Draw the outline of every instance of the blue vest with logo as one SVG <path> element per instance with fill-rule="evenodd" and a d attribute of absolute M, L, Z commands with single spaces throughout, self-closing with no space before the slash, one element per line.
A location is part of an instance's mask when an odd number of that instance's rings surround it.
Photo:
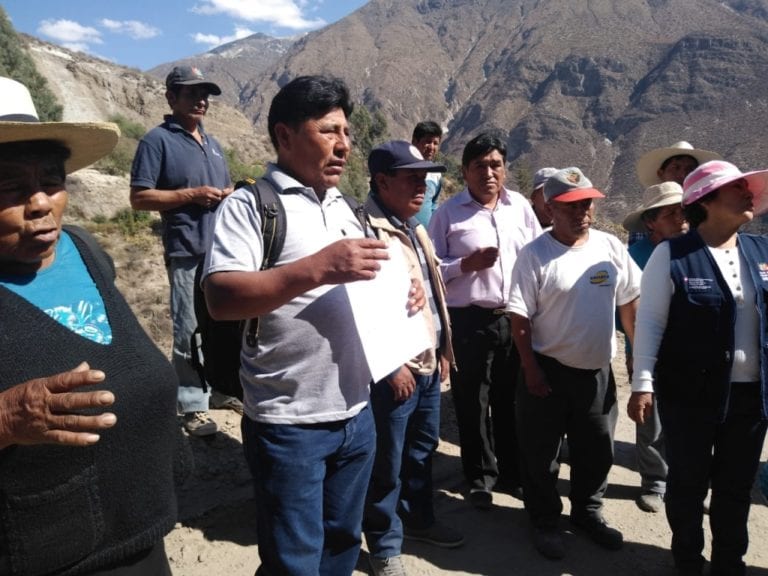
<path fill-rule="evenodd" d="M 656 391 L 661 402 L 684 402 L 690 407 L 700 411 L 708 421 L 722 422 L 727 414 L 730 389 L 730 374 L 733 361 L 736 305 L 729 288 L 710 252 L 697 232 L 691 232 L 669 241 L 671 277 L 675 287 L 670 306 L 667 326 L 659 349 L 656 367 Z M 748 274 L 755 288 L 757 308 L 759 315 L 761 401 L 763 418 L 768 418 L 768 339 L 765 334 L 768 329 L 766 298 L 768 294 L 768 239 L 756 235 L 738 234 L 738 249 L 747 262 Z"/>

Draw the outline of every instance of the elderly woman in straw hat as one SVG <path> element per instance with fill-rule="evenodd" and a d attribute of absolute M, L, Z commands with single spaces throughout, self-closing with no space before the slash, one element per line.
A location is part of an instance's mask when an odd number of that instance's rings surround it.
<path fill-rule="evenodd" d="M 0 575 L 171 575 L 162 538 L 173 527 L 176 515 L 173 462 L 179 432 L 175 422 L 175 375 L 170 365 L 145 334 L 114 285 L 114 271 L 111 260 L 84 230 L 61 226 L 67 201 L 66 174 L 88 165 L 113 150 L 120 132 L 113 124 L 89 123 L 39 122 L 28 90 L 18 82 L 0 77 L 0 347 Z"/>
<path fill-rule="evenodd" d="M 635 334 L 634 370 L 628 414 L 639 424 L 648 418 L 656 398 L 664 431 L 668 466 L 666 513 L 672 532 L 672 554 L 680 574 L 702 574 L 703 563 L 703 502 L 710 482 L 712 491 L 710 521 L 712 536 L 711 575 L 744 575 L 743 557 L 748 547 L 747 522 L 751 491 L 765 434 L 768 407 L 768 239 L 739 232 L 742 226 L 768 210 L 768 170 L 744 173 L 728 162 L 714 160 L 701 165 L 684 179 L 683 206 L 692 231 L 657 246 L 645 268 Z"/>
<path fill-rule="evenodd" d="M 623 222 L 623 227 L 630 232 L 643 233 L 643 238 L 629 246 L 628 251 L 640 268 L 644 269 L 655 247 L 661 242 L 680 235 L 688 231 L 688 223 L 685 218 L 682 206 L 682 188 L 677 182 L 668 181 L 650 186 L 644 191 L 642 204 L 626 216 Z M 644 423 L 636 425 L 636 450 L 638 470 L 641 477 L 641 489 L 636 501 L 639 508 L 647 512 L 655 513 L 661 510 L 666 489 L 667 465 L 664 456 L 662 428 L 657 409 L 653 407 Z M 632 349 L 627 339 L 626 344 L 626 357 L 628 373 L 632 375 Z"/>

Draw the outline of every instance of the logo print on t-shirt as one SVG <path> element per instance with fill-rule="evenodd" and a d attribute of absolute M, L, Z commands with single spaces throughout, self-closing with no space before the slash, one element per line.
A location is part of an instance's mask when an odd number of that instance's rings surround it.
<path fill-rule="evenodd" d="M 605 284 L 610 281 L 610 273 L 606 270 L 600 270 L 590 276 L 590 283 L 596 285 L 600 285 Z"/>

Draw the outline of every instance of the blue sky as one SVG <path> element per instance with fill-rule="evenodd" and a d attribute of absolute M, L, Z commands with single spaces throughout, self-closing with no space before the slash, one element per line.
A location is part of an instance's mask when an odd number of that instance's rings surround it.
<path fill-rule="evenodd" d="M 205 52 L 221 44 L 259 32 L 279 37 L 292 36 L 323 27 L 340 19 L 365 4 L 366 0 L 0 0 L 15 29 L 46 41 L 91 54 L 120 64 L 145 70 L 162 63 Z"/>

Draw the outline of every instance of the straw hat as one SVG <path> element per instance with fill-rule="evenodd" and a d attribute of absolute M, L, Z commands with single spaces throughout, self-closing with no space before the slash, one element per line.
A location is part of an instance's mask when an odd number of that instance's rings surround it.
<path fill-rule="evenodd" d="M 687 176 L 683 185 L 683 205 L 689 205 L 697 201 L 721 187 L 738 180 L 743 179 L 747 181 L 749 189 L 753 195 L 754 216 L 760 215 L 768 212 L 768 170 L 756 171 L 743 173 L 734 165 L 728 162 L 716 160 L 702 164 Z"/>
<path fill-rule="evenodd" d="M 0 77 L 0 144 L 25 141 L 51 140 L 60 142 L 69 149 L 71 154 L 64 166 L 67 174 L 89 165 L 111 152 L 117 143 L 120 132 L 116 124 L 99 122 L 87 123 L 55 122 L 40 122 L 29 91 L 24 85 L 12 79 Z"/>
<path fill-rule="evenodd" d="M 646 230 L 642 218 L 643 213 L 652 209 L 670 205 L 681 204 L 683 196 L 683 190 L 681 186 L 675 182 L 664 182 L 646 188 L 643 194 L 642 203 L 638 208 L 626 216 L 622 224 L 625 229 L 630 232 L 645 232 Z"/>
<path fill-rule="evenodd" d="M 661 182 L 657 173 L 662 164 L 668 159 L 675 156 L 684 155 L 690 156 L 696 159 L 699 164 L 712 160 L 719 159 L 722 157 L 715 152 L 704 150 L 696 149 L 689 143 L 685 141 L 681 141 L 675 143 L 668 147 L 655 149 L 650 151 L 645 154 L 637 161 L 636 168 L 636 172 L 639 180 L 644 187 L 647 187 Z"/>

